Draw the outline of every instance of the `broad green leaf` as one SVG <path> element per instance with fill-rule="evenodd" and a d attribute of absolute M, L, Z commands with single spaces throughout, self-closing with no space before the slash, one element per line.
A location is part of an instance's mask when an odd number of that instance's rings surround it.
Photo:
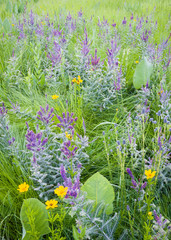
<path fill-rule="evenodd" d="M 3 23 L 3 25 L 5 32 L 6 32 L 10 31 L 10 27 L 11 27 L 9 20 L 6 18 Z"/>
<path fill-rule="evenodd" d="M 103 202 L 107 206 L 106 208 L 106 212 L 107 214 L 111 214 L 113 211 L 114 192 L 113 188 L 109 181 L 103 176 L 99 173 L 98 172 L 96 173 L 88 179 L 82 187 L 81 190 L 87 192 L 87 198 L 95 201 L 95 208 L 99 203 Z"/>
<path fill-rule="evenodd" d="M 25 240 L 36 240 L 38 239 L 42 236 L 49 233 L 50 232 L 48 220 L 48 213 L 44 204 L 37 199 L 33 198 L 29 198 L 29 199 L 24 200 L 21 210 L 20 214 L 20 218 L 22 223 L 23 229 L 23 234 L 22 239 Z M 34 235 L 30 232 L 34 230 Z"/>
<path fill-rule="evenodd" d="M 133 84 L 136 89 L 140 89 L 141 87 L 147 83 L 147 81 L 150 82 L 150 77 L 152 73 L 153 69 L 153 67 L 152 63 L 150 63 L 145 57 L 144 60 L 141 61 L 137 66 L 135 70 L 135 72 L 133 78 Z"/>

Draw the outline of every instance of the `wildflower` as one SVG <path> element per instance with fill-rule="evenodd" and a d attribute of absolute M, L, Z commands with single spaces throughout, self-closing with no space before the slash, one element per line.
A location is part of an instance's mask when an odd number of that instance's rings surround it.
<path fill-rule="evenodd" d="M 65 133 L 66 135 L 66 139 L 67 137 L 70 141 L 72 139 L 72 135 L 70 133 L 69 135 L 67 131 Z"/>
<path fill-rule="evenodd" d="M 59 98 L 59 96 L 57 95 L 52 95 L 52 99 L 55 100 Z"/>
<path fill-rule="evenodd" d="M 45 23 L 43 22 L 40 23 L 43 25 L 45 25 Z"/>
<path fill-rule="evenodd" d="M 118 111 L 118 108 L 116 108 L 116 111 Z"/>
<path fill-rule="evenodd" d="M 59 186 L 59 188 L 56 188 L 54 191 L 54 193 L 61 197 L 63 197 L 67 194 L 68 188 L 68 187 Z"/>
<path fill-rule="evenodd" d="M 26 182 L 24 182 L 24 183 L 19 185 L 18 187 L 19 187 L 17 190 L 22 193 L 23 192 L 27 192 L 29 187 L 28 183 L 27 185 Z"/>
<path fill-rule="evenodd" d="M 78 74 L 78 79 L 77 84 L 79 84 L 83 82 L 83 81 L 79 75 Z"/>
<path fill-rule="evenodd" d="M 15 25 L 16 24 L 12 24 L 13 28 Z"/>
<path fill-rule="evenodd" d="M 74 77 L 72 81 L 74 84 L 74 82 L 78 84 L 78 85 L 83 82 L 83 81 L 79 75 L 78 76 L 78 80 L 75 78 Z"/>
<path fill-rule="evenodd" d="M 127 22 L 125 16 L 124 19 L 122 22 L 123 25 L 127 23 L 125 22 Z"/>
<path fill-rule="evenodd" d="M 47 209 L 51 209 L 49 208 L 53 209 L 59 206 L 56 204 L 59 202 L 53 199 L 50 200 L 46 201 L 45 204 L 47 205 L 46 208 Z"/>
<path fill-rule="evenodd" d="M 148 212 L 148 216 L 152 216 L 152 212 Z"/>
<path fill-rule="evenodd" d="M 73 78 L 72 82 L 77 82 L 76 78 Z"/>
<path fill-rule="evenodd" d="M 163 91 L 162 89 L 161 92 L 158 92 L 158 95 L 160 95 L 164 92 Z"/>
<path fill-rule="evenodd" d="M 147 178 L 148 179 L 153 178 L 155 175 L 156 171 L 151 172 L 151 169 L 147 170 L 145 170 L 145 174 Z"/>
<path fill-rule="evenodd" d="M 138 62 L 140 61 L 135 61 L 136 64 L 140 63 Z"/>

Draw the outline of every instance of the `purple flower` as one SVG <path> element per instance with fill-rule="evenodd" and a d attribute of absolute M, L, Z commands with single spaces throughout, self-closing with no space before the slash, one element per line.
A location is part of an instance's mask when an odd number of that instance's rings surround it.
<path fill-rule="evenodd" d="M 141 187 L 141 191 L 143 188 L 144 190 L 147 185 L 147 182 L 144 182 Z"/>
<path fill-rule="evenodd" d="M 47 103 L 46 108 L 43 108 L 41 105 L 40 108 L 41 110 L 37 112 L 37 116 L 38 114 L 37 119 L 38 119 L 44 123 L 45 125 L 49 125 L 53 123 L 54 121 L 51 122 L 51 120 L 54 116 L 54 114 L 52 114 L 54 110 L 55 109 L 51 108 L 50 111 L 47 110 L 49 110 L 49 106 Z"/>
<path fill-rule="evenodd" d="M 54 47 L 53 52 L 49 52 L 47 56 L 51 61 L 52 63 L 53 68 L 55 65 L 60 63 L 62 58 L 62 54 L 60 45 L 54 41 Z"/>
<path fill-rule="evenodd" d="M 95 53 L 94 58 L 92 55 L 91 59 L 91 63 L 93 67 L 95 67 L 99 64 L 100 58 L 101 57 L 97 58 L 97 49 L 95 49 Z"/>
<path fill-rule="evenodd" d="M 147 30 L 144 32 L 143 33 L 141 37 L 142 41 L 147 42 L 149 38 L 150 32 L 147 32 Z"/>
<path fill-rule="evenodd" d="M 135 187 L 136 188 L 138 186 L 135 180 L 133 178 L 132 181 L 133 189 Z"/>
<path fill-rule="evenodd" d="M 67 177 L 66 172 L 66 171 L 63 165 L 61 165 L 60 168 L 60 172 L 62 177 L 64 181 L 63 185 L 66 187 L 68 187 L 67 196 L 66 194 L 65 198 L 73 197 L 76 198 L 80 190 L 80 173 L 76 173 L 78 174 L 74 177 L 73 182 L 70 177 Z"/>
<path fill-rule="evenodd" d="M 123 25 L 127 24 L 125 23 L 127 22 L 125 16 L 124 19 L 122 22 Z"/>
<path fill-rule="evenodd" d="M 9 145 L 12 145 L 14 143 L 15 139 L 13 136 L 12 139 L 8 141 Z"/>
<path fill-rule="evenodd" d="M 72 130 L 74 127 L 76 123 L 73 123 L 77 121 L 77 117 L 73 118 L 74 113 L 70 113 L 72 114 L 70 116 L 69 112 L 65 113 L 67 114 L 63 113 L 63 119 L 61 116 L 57 115 L 57 117 L 60 122 L 60 123 L 57 124 L 57 127 L 59 127 L 65 131 L 70 130 Z"/>
<path fill-rule="evenodd" d="M 3 117 L 5 116 L 8 110 L 7 111 L 3 102 L 2 103 L 2 107 L 0 107 L 0 116 Z"/>
<path fill-rule="evenodd" d="M 130 211 L 130 208 L 128 204 L 127 207 L 127 211 Z"/>
<path fill-rule="evenodd" d="M 127 168 L 127 172 L 130 176 L 133 180 L 134 178 L 134 177 L 131 170 L 129 169 L 131 168 Z"/>
<path fill-rule="evenodd" d="M 83 13 L 81 8 L 80 11 L 78 13 L 78 17 L 82 17 Z"/>
<path fill-rule="evenodd" d="M 34 133 L 31 129 L 30 131 L 28 127 L 27 132 L 27 134 L 25 135 L 27 142 L 26 146 L 28 150 L 31 150 L 33 152 L 38 152 L 42 150 L 44 150 L 44 147 L 43 146 L 47 143 L 48 139 L 49 138 L 42 139 L 42 132 L 38 133 Z"/>
<path fill-rule="evenodd" d="M 115 24 L 113 19 L 112 27 L 116 27 L 116 22 Z"/>
<path fill-rule="evenodd" d="M 118 48 L 117 43 L 117 42 L 116 40 L 114 44 L 114 40 L 112 38 L 111 43 L 111 49 L 108 48 L 106 53 L 108 57 L 108 63 L 110 67 L 118 66 L 118 59 L 116 57 L 120 49 L 120 45 Z"/>
<path fill-rule="evenodd" d="M 130 20 L 133 20 L 134 19 L 133 14 L 133 12 L 130 18 Z"/>
<path fill-rule="evenodd" d="M 122 70 L 120 66 L 120 70 L 116 70 L 116 80 L 114 80 L 114 86 L 115 90 L 121 90 L 121 84 Z"/>
<path fill-rule="evenodd" d="M 87 56 L 90 50 L 89 48 L 90 44 L 89 42 L 88 44 L 88 40 L 86 28 L 85 26 L 84 32 L 85 38 L 82 42 L 81 45 L 82 45 L 81 52 L 83 56 L 83 57 Z"/>
<path fill-rule="evenodd" d="M 72 151 L 71 148 L 71 141 L 68 141 L 63 143 L 63 147 L 61 149 L 62 154 L 63 153 L 66 158 L 67 156 L 67 160 L 68 159 L 75 156 L 76 152 L 76 150 L 79 148 L 75 146 L 72 146 Z"/>
<path fill-rule="evenodd" d="M 34 15 L 32 9 L 30 12 L 29 18 L 30 16 L 29 23 L 29 24 L 33 26 L 34 24 Z"/>

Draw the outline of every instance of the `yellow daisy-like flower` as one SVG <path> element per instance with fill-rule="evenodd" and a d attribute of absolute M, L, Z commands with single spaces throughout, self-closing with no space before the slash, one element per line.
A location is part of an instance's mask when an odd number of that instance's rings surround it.
<path fill-rule="evenodd" d="M 65 131 L 66 137 L 67 138 L 70 140 L 72 139 L 72 135 L 70 133 L 69 135 L 67 131 Z"/>
<path fill-rule="evenodd" d="M 83 81 L 80 76 L 79 74 L 78 76 L 78 80 L 75 78 L 74 77 L 72 81 L 74 84 L 74 82 L 78 84 L 78 85 L 83 82 Z"/>
<path fill-rule="evenodd" d="M 16 24 L 12 24 L 13 28 L 15 25 Z"/>
<path fill-rule="evenodd" d="M 54 191 L 54 193 L 61 197 L 62 197 L 66 196 L 68 189 L 68 187 L 59 186 L 59 188 L 56 188 Z"/>
<path fill-rule="evenodd" d="M 79 74 L 78 76 L 78 80 L 81 84 L 83 81 L 80 76 Z"/>
<path fill-rule="evenodd" d="M 152 216 L 152 212 L 148 212 L 148 216 Z"/>
<path fill-rule="evenodd" d="M 140 61 L 135 61 L 136 64 L 140 63 L 138 62 Z"/>
<path fill-rule="evenodd" d="M 72 82 L 77 82 L 76 78 L 73 78 Z"/>
<path fill-rule="evenodd" d="M 147 180 L 153 178 L 155 175 L 156 171 L 151 172 L 151 169 L 147 170 L 145 170 L 145 174 L 147 178 Z"/>
<path fill-rule="evenodd" d="M 53 199 L 50 200 L 46 201 L 45 204 L 47 205 L 46 208 L 47 209 L 51 209 L 49 208 L 53 209 L 59 206 L 56 204 L 59 202 Z"/>
<path fill-rule="evenodd" d="M 116 111 L 118 111 L 118 108 L 116 108 Z"/>
<path fill-rule="evenodd" d="M 19 185 L 18 187 L 19 187 L 17 190 L 22 193 L 23 192 L 27 192 L 29 187 L 28 183 L 27 185 L 26 182 L 24 182 L 24 183 Z"/>
<path fill-rule="evenodd" d="M 57 95 L 52 95 L 52 99 L 55 100 L 59 98 L 59 96 Z"/>

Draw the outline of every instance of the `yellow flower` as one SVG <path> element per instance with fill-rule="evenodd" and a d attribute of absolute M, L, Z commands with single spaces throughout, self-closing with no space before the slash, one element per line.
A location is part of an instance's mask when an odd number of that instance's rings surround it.
<path fill-rule="evenodd" d="M 25 181 L 24 183 L 19 185 L 18 187 L 20 188 L 16 189 L 20 192 L 27 192 L 28 190 L 29 186 L 28 183 L 27 185 Z"/>
<path fill-rule="evenodd" d="M 73 78 L 72 82 L 74 82 L 78 84 L 78 85 L 83 82 L 83 81 L 80 76 L 79 74 L 78 76 L 78 80 L 75 79 L 77 78 Z"/>
<path fill-rule="evenodd" d="M 78 79 L 77 84 L 79 84 L 83 82 L 83 81 L 80 76 L 81 75 L 78 75 Z"/>
<path fill-rule="evenodd" d="M 55 100 L 60 97 L 57 95 L 52 95 L 52 99 Z"/>
<path fill-rule="evenodd" d="M 118 108 L 116 108 L 116 111 L 118 111 Z"/>
<path fill-rule="evenodd" d="M 136 21 L 136 19 L 133 20 Z"/>
<path fill-rule="evenodd" d="M 76 78 L 73 78 L 72 82 L 77 82 Z"/>
<path fill-rule="evenodd" d="M 66 139 L 67 137 L 70 141 L 72 138 L 71 134 L 66 134 Z"/>
<path fill-rule="evenodd" d="M 40 23 L 43 25 L 45 25 L 45 23 L 43 22 Z"/>
<path fill-rule="evenodd" d="M 151 169 L 147 170 L 145 170 L 145 174 L 147 178 L 147 180 L 154 177 L 156 172 L 156 171 L 151 172 Z"/>
<path fill-rule="evenodd" d="M 51 208 L 52 209 L 58 207 L 57 203 L 59 202 L 53 199 L 50 200 L 46 201 L 45 204 L 47 205 L 46 208 L 47 209 Z"/>
<path fill-rule="evenodd" d="M 56 188 L 54 191 L 54 193 L 61 197 L 63 197 L 67 194 L 68 188 L 68 187 L 59 186 L 59 188 Z"/>
<path fill-rule="evenodd" d="M 148 216 L 152 216 L 152 212 L 148 212 Z"/>
<path fill-rule="evenodd" d="M 138 62 L 140 61 L 135 61 L 136 64 L 140 63 Z"/>

